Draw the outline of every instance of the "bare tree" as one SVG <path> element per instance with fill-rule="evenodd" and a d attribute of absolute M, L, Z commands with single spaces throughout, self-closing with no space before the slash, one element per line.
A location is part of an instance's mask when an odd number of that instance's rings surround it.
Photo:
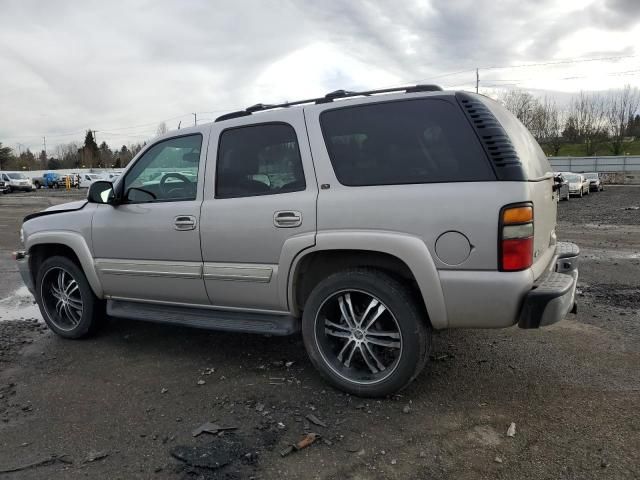
<path fill-rule="evenodd" d="M 168 129 L 166 123 L 163 121 L 158 125 L 156 133 L 158 136 L 166 134 L 168 131 Z"/>
<path fill-rule="evenodd" d="M 540 102 L 530 93 L 520 90 L 510 90 L 499 99 L 511 113 L 513 113 L 531 132 L 536 128 L 535 124 L 536 110 L 540 107 Z"/>
<path fill-rule="evenodd" d="M 607 135 L 606 128 L 605 104 L 604 99 L 600 94 L 588 94 L 584 92 L 580 92 L 578 96 L 574 98 L 570 105 L 569 116 L 572 120 L 575 128 L 577 136 L 585 145 L 587 155 L 593 155 L 598 145 L 606 140 Z"/>
<path fill-rule="evenodd" d="M 605 111 L 606 121 L 606 125 L 609 135 L 609 147 L 613 155 L 619 155 L 623 153 L 623 145 L 624 139 L 628 134 L 627 130 L 631 122 L 634 118 L 640 107 L 640 93 L 637 88 L 626 85 L 624 89 L 611 92 L 606 99 L 606 106 Z"/>
<path fill-rule="evenodd" d="M 534 117 L 534 128 L 532 132 L 540 144 L 546 147 L 553 155 L 557 156 L 564 141 L 562 134 L 563 118 L 563 113 L 558 107 L 555 100 L 545 97 L 536 109 Z"/>

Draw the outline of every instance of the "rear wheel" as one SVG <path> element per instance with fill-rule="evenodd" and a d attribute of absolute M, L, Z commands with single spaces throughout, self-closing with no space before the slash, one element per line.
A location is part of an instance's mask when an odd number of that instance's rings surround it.
<path fill-rule="evenodd" d="M 42 263 L 37 274 L 36 285 L 36 298 L 44 319 L 50 329 L 59 335 L 66 338 L 81 338 L 93 332 L 97 327 L 104 313 L 104 305 L 94 294 L 82 270 L 69 258 L 61 256 L 55 256 L 49 258 Z"/>
<path fill-rule="evenodd" d="M 312 362 L 324 378 L 337 388 L 358 396 L 375 397 L 390 395 L 407 386 L 422 370 L 427 360 L 431 339 L 431 331 L 426 317 L 408 289 L 396 280 L 383 272 L 365 269 L 355 269 L 333 274 L 318 284 L 309 297 L 304 309 L 302 330 L 305 346 Z"/>

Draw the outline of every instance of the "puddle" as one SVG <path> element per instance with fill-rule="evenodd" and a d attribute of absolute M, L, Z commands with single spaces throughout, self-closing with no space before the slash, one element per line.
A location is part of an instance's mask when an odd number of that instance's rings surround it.
<path fill-rule="evenodd" d="M 31 294 L 28 290 L 26 286 L 23 286 L 11 294 L 10 296 L 0 300 L 0 321 L 30 319 L 35 319 L 42 321 L 41 313 Z"/>

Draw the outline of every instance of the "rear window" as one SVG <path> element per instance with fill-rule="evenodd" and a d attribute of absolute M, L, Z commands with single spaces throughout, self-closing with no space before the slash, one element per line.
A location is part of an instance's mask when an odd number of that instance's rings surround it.
<path fill-rule="evenodd" d="M 530 180 L 534 180 L 544 176 L 549 173 L 552 173 L 552 169 L 546 156 L 536 140 L 526 127 L 511 113 L 507 109 L 497 102 L 485 97 L 479 97 L 491 111 L 507 133 L 522 163 L 526 176 Z"/>
<path fill-rule="evenodd" d="M 474 133 L 457 105 L 438 99 L 417 99 L 362 105 L 329 110 L 322 113 L 320 119 L 324 137 L 332 165 L 338 180 L 342 185 L 353 186 L 449 182 L 495 181 L 495 175 Z"/>

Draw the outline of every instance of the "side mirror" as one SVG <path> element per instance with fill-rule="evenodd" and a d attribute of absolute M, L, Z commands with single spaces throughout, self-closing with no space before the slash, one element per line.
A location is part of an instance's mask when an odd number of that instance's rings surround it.
<path fill-rule="evenodd" d="M 112 182 L 100 180 L 101 181 L 96 181 L 91 184 L 88 190 L 87 199 L 90 203 L 109 204 L 113 204 L 115 201 L 115 195 L 113 186 Z"/>

